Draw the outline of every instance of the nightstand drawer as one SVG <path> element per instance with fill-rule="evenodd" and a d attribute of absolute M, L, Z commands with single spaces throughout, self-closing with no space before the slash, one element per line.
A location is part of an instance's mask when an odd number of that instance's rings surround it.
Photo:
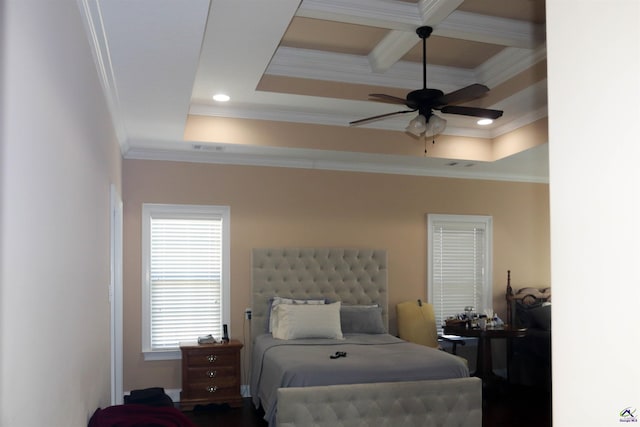
<path fill-rule="evenodd" d="M 210 397 L 218 399 L 227 396 L 237 397 L 239 393 L 236 382 L 234 378 L 223 378 L 213 381 L 193 382 L 187 385 L 186 394 L 192 398 L 205 398 Z M 185 389 L 183 389 L 183 393 L 185 393 Z"/>
<path fill-rule="evenodd" d="M 218 379 L 222 378 L 229 377 L 235 378 L 236 374 L 235 366 L 231 365 L 232 366 L 220 366 L 198 367 L 188 367 L 187 372 L 188 382 L 201 381 L 206 381 L 210 379 Z"/>
<path fill-rule="evenodd" d="M 202 366 L 233 366 L 235 362 L 236 353 L 231 351 L 215 349 L 202 349 L 190 350 L 185 353 L 186 358 L 186 362 L 189 367 Z"/>

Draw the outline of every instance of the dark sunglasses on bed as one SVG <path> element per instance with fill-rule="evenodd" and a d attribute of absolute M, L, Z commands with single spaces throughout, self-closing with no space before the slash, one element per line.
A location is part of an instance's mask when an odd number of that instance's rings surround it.
<path fill-rule="evenodd" d="M 330 355 L 331 360 L 332 359 L 336 359 L 342 357 L 346 357 L 347 355 L 347 353 L 345 352 L 336 351 L 333 355 Z"/>

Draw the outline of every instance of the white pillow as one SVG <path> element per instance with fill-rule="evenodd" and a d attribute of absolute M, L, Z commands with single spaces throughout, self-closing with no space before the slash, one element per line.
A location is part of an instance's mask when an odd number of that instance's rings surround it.
<path fill-rule="evenodd" d="M 278 297 L 273 297 L 270 303 L 271 304 L 270 309 L 268 323 L 268 331 L 272 332 L 277 319 L 274 315 L 274 311 L 277 306 L 281 304 L 324 304 L 327 302 L 323 299 L 316 300 L 298 299 L 294 299 Z"/>
<path fill-rule="evenodd" d="M 277 317 L 272 333 L 274 338 L 286 340 L 305 338 L 322 338 L 343 339 L 340 323 L 340 302 L 320 305 L 298 304 L 289 305 L 287 304 L 279 304 L 274 311 L 274 317 Z"/>

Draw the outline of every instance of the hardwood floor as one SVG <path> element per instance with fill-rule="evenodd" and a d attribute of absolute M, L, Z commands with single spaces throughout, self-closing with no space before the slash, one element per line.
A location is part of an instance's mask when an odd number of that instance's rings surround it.
<path fill-rule="evenodd" d="M 486 401 L 483 410 L 483 427 L 551 427 L 552 423 L 551 416 L 551 397 L 548 391 L 523 387 L 511 387 L 508 392 Z M 187 416 L 200 427 L 226 426 L 233 427 L 262 427 L 268 424 L 262 419 L 263 413 L 254 409 L 250 399 L 245 398 L 243 408 L 231 408 L 213 405 L 205 407 L 197 407 L 193 412 L 186 412 Z"/>
<path fill-rule="evenodd" d="M 243 398 L 243 407 L 239 408 L 231 408 L 225 405 L 216 405 L 198 406 L 192 411 L 185 413 L 198 427 L 220 427 L 224 426 L 243 427 L 259 427 L 268 426 L 267 422 L 263 418 L 264 414 L 262 410 L 256 410 L 251 402 L 251 398 Z"/>
<path fill-rule="evenodd" d="M 522 427 L 552 427 L 552 410 L 551 393 L 544 389 L 519 386 L 510 386 L 510 388 L 502 394 L 487 401 L 483 407 L 483 427 L 509 427 L 513 426 Z"/>

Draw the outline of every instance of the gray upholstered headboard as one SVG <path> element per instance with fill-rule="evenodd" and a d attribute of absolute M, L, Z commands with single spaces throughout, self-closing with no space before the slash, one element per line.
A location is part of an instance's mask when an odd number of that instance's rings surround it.
<path fill-rule="evenodd" d="M 252 313 L 251 330 L 252 341 L 259 335 L 267 331 L 267 312 L 270 298 L 277 296 L 291 298 L 324 298 L 330 301 L 341 301 L 345 304 L 377 304 L 383 308 L 383 319 L 388 329 L 387 258 L 385 250 L 365 249 L 315 248 L 267 248 L 252 250 Z"/>

